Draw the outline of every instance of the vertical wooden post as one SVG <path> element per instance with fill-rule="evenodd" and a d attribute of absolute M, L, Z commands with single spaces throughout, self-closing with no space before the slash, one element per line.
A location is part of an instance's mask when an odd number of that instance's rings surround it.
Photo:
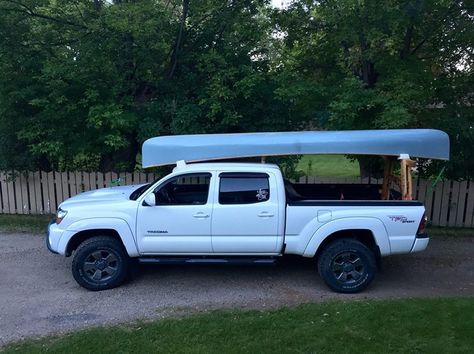
<path fill-rule="evenodd" d="M 392 180 L 393 166 L 393 161 L 388 156 L 384 156 L 384 174 L 383 179 L 381 196 L 381 200 L 388 200 L 390 195 L 390 185 Z"/>
<path fill-rule="evenodd" d="M 400 162 L 400 186 L 402 198 L 402 200 L 406 200 L 407 192 L 407 166 L 406 161 L 405 159 L 401 159 Z"/>
<path fill-rule="evenodd" d="M 408 200 L 412 200 L 413 198 L 413 180 L 410 166 L 407 166 L 407 194 L 405 199 Z"/>
<path fill-rule="evenodd" d="M 402 196 L 402 200 L 413 200 L 413 184 L 412 177 L 411 168 L 415 166 L 415 161 L 411 160 L 408 155 L 403 154 L 399 157 L 400 163 L 400 187 Z"/>

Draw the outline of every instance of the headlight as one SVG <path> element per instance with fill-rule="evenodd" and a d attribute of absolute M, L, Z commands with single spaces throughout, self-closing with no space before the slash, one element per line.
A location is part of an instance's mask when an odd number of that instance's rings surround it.
<path fill-rule="evenodd" d="M 61 222 L 67 214 L 67 211 L 60 208 L 57 211 L 56 220 L 56 224 L 62 223 Z"/>

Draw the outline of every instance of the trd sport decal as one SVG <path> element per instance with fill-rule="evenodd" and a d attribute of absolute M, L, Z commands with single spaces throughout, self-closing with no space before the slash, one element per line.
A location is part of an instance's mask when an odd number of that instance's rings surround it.
<path fill-rule="evenodd" d="M 404 224 L 407 223 L 413 223 L 416 221 L 412 220 L 407 220 L 409 219 L 405 216 L 399 215 L 395 216 L 387 216 L 392 220 L 390 221 L 396 222 L 400 222 Z"/>

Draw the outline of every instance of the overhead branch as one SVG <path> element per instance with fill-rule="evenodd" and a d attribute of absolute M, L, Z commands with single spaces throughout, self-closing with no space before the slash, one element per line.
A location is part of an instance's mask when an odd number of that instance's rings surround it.
<path fill-rule="evenodd" d="M 412 55 L 416 53 L 416 51 L 418 51 L 423 45 L 427 40 L 425 37 L 420 43 L 416 46 L 415 47 L 410 53 Z"/>
<path fill-rule="evenodd" d="M 30 7 L 23 3 L 19 1 L 9 0 L 0 0 L 0 2 L 12 4 L 18 6 L 18 8 L 6 7 L 8 8 L 0 8 L 0 10 L 5 11 L 21 13 L 27 15 L 31 17 L 39 18 L 58 23 L 75 27 L 84 29 L 88 29 L 88 27 L 82 24 L 76 23 L 63 18 L 59 18 L 41 13 L 36 11 Z"/>

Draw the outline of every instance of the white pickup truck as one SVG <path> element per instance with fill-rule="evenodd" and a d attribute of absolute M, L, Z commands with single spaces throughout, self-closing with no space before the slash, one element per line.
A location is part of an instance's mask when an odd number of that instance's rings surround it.
<path fill-rule="evenodd" d="M 315 267 L 326 284 L 335 291 L 350 293 L 357 292 L 367 287 L 373 279 L 381 256 L 422 251 L 426 248 L 429 240 L 424 232 L 425 218 L 423 205 L 416 201 L 394 200 L 350 200 L 339 198 L 331 200 L 308 200 L 290 184 L 285 182 L 278 166 L 264 163 L 179 163 L 172 173 L 158 181 L 147 185 L 107 188 L 83 193 L 65 201 L 60 205 L 56 219 L 48 227 L 47 246 L 50 251 L 67 256 L 74 255 L 72 266 L 73 276 L 80 285 L 91 290 L 109 289 L 120 285 L 126 278 L 131 258 L 137 258 L 140 262 L 159 263 L 181 262 L 188 263 L 271 263 L 287 253 L 315 259 Z"/>

